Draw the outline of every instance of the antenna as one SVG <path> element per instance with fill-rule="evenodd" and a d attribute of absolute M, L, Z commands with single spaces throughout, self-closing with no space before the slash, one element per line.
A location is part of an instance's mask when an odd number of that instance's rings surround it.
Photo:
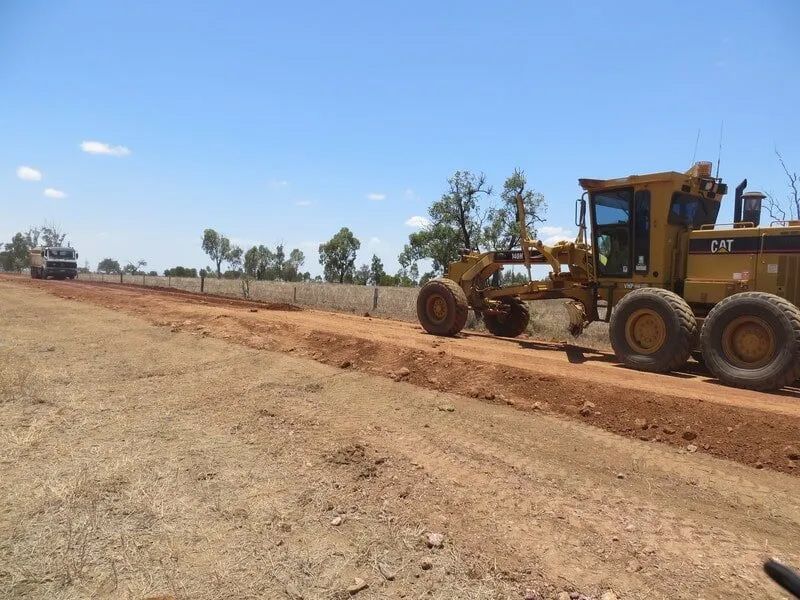
<path fill-rule="evenodd" d="M 690 167 L 694 165 L 695 163 L 697 150 L 701 133 L 701 129 L 699 128 L 698 128 L 694 150 L 693 157 L 691 162 Z"/>
<path fill-rule="evenodd" d="M 719 179 L 720 164 L 721 158 L 722 143 L 723 137 L 723 133 L 724 121 L 721 121 L 720 130 L 719 142 L 718 155 L 717 165 L 715 177 L 717 179 Z"/>

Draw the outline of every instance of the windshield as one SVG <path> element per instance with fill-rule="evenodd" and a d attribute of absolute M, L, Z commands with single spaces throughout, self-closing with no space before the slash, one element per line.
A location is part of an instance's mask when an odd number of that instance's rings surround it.
<path fill-rule="evenodd" d="M 668 218 L 669 223 L 675 225 L 682 225 L 694 229 L 699 229 L 702 225 L 715 224 L 720 205 L 720 203 L 682 193 L 677 193 L 673 195 Z"/>
<path fill-rule="evenodd" d="M 56 259 L 74 259 L 74 251 L 71 249 L 49 249 L 48 252 L 48 257 Z"/>

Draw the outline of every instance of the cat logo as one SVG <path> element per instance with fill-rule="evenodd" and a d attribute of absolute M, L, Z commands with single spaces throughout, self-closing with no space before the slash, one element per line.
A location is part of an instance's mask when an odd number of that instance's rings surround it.
<path fill-rule="evenodd" d="M 720 240 L 711 240 L 710 248 L 712 253 L 728 253 L 732 252 L 733 239 L 722 239 Z"/>

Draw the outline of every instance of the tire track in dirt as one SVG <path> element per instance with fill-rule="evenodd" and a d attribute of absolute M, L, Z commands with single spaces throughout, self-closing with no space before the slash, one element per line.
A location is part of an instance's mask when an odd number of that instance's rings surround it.
<path fill-rule="evenodd" d="M 490 339 L 467 333 L 467 339 L 442 339 L 424 335 L 413 324 L 310 310 L 291 312 L 265 310 L 225 298 L 190 298 L 152 288 L 71 282 L 43 282 L 8 278 L 15 283 L 36 287 L 63 298 L 86 301 L 139 315 L 154 323 L 178 331 L 191 331 L 258 348 L 290 352 L 330 364 L 396 378 L 431 389 L 462 394 L 484 401 L 511 405 L 520 410 L 539 410 L 556 413 L 615 433 L 653 443 L 663 443 L 792 474 L 800 473 L 800 462 L 789 457 L 800 444 L 800 404 L 793 389 L 777 394 L 761 394 L 705 383 L 683 373 L 675 377 L 638 373 L 596 363 L 588 367 L 564 361 L 559 369 L 553 369 L 554 360 L 541 350 L 508 350 L 508 340 Z M 682 398 L 681 382 L 691 391 Z M 533 345 L 539 342 L 522 340 L 521 345 Z"/>

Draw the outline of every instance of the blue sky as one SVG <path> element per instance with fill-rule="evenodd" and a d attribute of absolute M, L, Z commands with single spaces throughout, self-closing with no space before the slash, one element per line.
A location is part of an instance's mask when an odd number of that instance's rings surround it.
<path fill-rule="evenodd" d="M 721 175 L 732 184 L 747 176 L 751 186 L 783 195 L 784 181 L 773 151 L 777 145 L 789 164 L 800 171 L 800 75 L 799 3 L 793 2 L 607 2 L 204 2 L 0 0 L 0 237 L 45 220 L 61 224 L 80 253 L 94 267 L 100 258 L 145 259 L 155 270 L 178 264 L 200 267 L 209 263 L 200 250 L 201 230 L 212 226 L 245 246 L 255 242 L 302 247 L 311 273 L 320 273 L 316 246 L 346 225 L 362 240 L 361 261 L 377 253 L 391 269 L 412 228 L 405 223 L 444 191 L 448 175 L 458 168 L 485 172 L 497 190 L 516 166 L 549 201 L 547 235 L 570 232 L 578 177 L 607 177 L 689 167 L 700 128 L 698 159 L 716 160 L 721 121 L 725 123 Z M 18 177 L 21 165 L 35 168 L 43 177 Z"/>

